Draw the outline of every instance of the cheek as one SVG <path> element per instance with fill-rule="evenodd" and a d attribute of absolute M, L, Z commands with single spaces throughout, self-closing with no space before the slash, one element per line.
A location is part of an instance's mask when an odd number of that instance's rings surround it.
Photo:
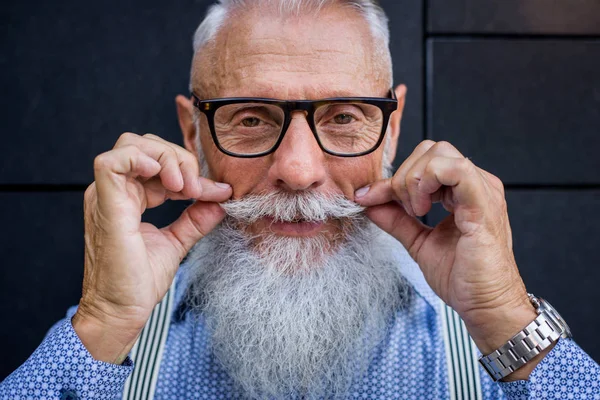
<path fill-rule="evenodd" d="M 243 160 L 228 156 L 222 153 L 215 145 L 210 137 L 202 136 L 201 141 L 204 156 L 208 165 L 210 173 L 210 178 L 215 181 L 229 183 L 232 187 L 234 192 L 233 197 L 236 198 L 236 193 L 241 190 L 245 183 L 252 180 L 243 178 L 250 175 L 240 173 L 248 168 L 244 164 Z"/>
<path fill-rule="evenodd" d="M 263 159 L 243 159 L 231 157 L 221 154 L 219 163 L 217 163 L 218 175 L 222 181 L 231 184 L 233 191 L 232 199 L 238 199 L 252 192 L 263 186 L 262 183 L 267 173 L 267 167 Z"/>
<path fill-rule="evenodd" d="M 358 189 L 382 178 L 381 157 L 380 153 L 373 153 L 367 156 L 345 159 L 341 159 L 330 167 L 332 178 L 336 185 L 343 193 L 346 197 L 352 200 L 354 199 L 354 192 Z"/>
<path fill-rule="evenodd" d="M 200 134 L 200 144 L 202 155 L 205 159 L 208 165 L 211 172 L 211 176 L 214 177 L 215 172 L 215 164 L 218 159 L 218 153 L 217 155 L 218 150 L 212 141 L 208 134 Z M 205 132 L 209 130 L 206 128 Z"/>
<path fill-rule="evenodd" d="M 237 199 L 249 193 L 257 187 L 266 175 L 266 167 L 265 162 L 267 158 L 245 159 L 228 156 L 220 151 L 216 146 L 209 134 L 201 135 L 201 144 L 204 156 L 208 165 L 211 179 L 215 181 L 224 182 L 230 184 L 233 189 L 233 194 L 232 198 Z M 206 124 L 204 132 L 210 132 Z"/>

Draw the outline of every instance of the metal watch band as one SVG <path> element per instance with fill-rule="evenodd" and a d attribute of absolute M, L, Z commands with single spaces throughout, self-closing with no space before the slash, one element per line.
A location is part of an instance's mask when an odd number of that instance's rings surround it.
<path fill-rule="evenodd" d="M 490 354 L 479 358 L 480 363 L 490 375 L 494 381 L 502 379 L 522 366 L 540 353 L 561 337 L 565 329 L 557 324 L 555 319 L 548 311 L 544 309 L 540 313 L 530 324 L 512 338 L 505 344 Z"/>

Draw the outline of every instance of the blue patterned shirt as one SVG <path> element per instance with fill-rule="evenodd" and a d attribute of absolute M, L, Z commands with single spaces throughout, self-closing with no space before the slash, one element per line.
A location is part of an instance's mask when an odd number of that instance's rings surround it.
<path fill-rule="evenodd" d="M 408 306 L 399 311 L 388 336 L 375 357 L 363 379 L 354 383 L 349 396 L 354 399 L 449 399 L 450 393 L 446 351 L 442 334 L 441 302 L 426 283 L 418 267 L 401 246 L 396 245 L 394 252 L 402 272 L 412 286 L 414 295 Z M 126 379 L 135 367 L 128 357 L 121 366 L 95 360 L 85 348 L 72 327 L 71 318 L 75 311 L 75 306 L 67 311 L 67 317 L 52 328 L 44 340 L 27 361 L 0 384 L 0 399 L 120 399 Z M 186 287 L 184 262 L 176 278 L 175 307 L 173 313 L 160 369 L 155 399 L 222 399 L 237 398 L 230 378 L 217 362 L 209 350 L 210 337 L 204 324 L 185 312 L 183 299 Z M 482 369 L 474 371 L 480 375 L 482 399 L 600 399 L 600 367 L 571 339 L 561 339 L 558 343 L 534 370 L 527 381 L 505 382 L 494 383 Z"/>

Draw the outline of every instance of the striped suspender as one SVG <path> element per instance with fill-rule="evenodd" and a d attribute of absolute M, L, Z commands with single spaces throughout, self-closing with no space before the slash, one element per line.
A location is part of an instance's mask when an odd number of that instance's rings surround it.
<path fill-rule="evenodd" d="M 150 400 L 154 397 L 160 365 L 169 329 L 175 290 L 175 281 L 163 299 L 154 309 L 138 340 L 131 351 L 130 356 L 135 363 L 134 371 L 127 380 L 123 392 L 122 400 Z M 445 346 L 449 385 L 450 400 L 483 400 L 482 395 L 476 347 L 468 334 L 464 323 L 452 309 L 440 301 L 441 305 L 442 331 Z"/>
<path fill-rule="evenodd" d="M 153 399 L 156 387 L 160 365 L 169 329 L 175 290 L 175 281 L 163 299 L 154 309 L 138 340 L 132 349 L 130 355 L 135 364 L 134 370 L 125 383 L 122 400 L 140 400 Z"/>
<path fill-rule="evenodd" d="M 441 314 L 446 355 L 449 384 L 450 400 L 483 400 L 480 379 L 477 349 L 470 337 L 463 322 L 455 311 L 441 301 Z"/>

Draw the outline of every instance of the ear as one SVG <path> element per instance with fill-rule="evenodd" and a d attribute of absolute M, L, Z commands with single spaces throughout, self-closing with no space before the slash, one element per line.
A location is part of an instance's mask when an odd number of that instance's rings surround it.
<path fill-rule="evenodd" d="M 196 144 L 196 135 L 197 133 L 193 121 L 193 105 L 191 100 L 182 95 L 179 95 L 175 98 L 179 124 L 183 135 L 183 141 L 186 149 L 191 152 L 198 158 L 198 154 Z"/>
<path fill-rule="evenodd" d="M 393 161 L 395 157 L 397 149 L 398 141 L 400 134 L 400 129 L 402 116 L 406 98 L 407 88 L 405 85 L 401 84 L 395 88 L 395 93 L 398 101 L 397 108 L 392 114 L 390 118 L 390 129 L 391 141 L 390 145 L 388 149 L 388 160 Z"/>

